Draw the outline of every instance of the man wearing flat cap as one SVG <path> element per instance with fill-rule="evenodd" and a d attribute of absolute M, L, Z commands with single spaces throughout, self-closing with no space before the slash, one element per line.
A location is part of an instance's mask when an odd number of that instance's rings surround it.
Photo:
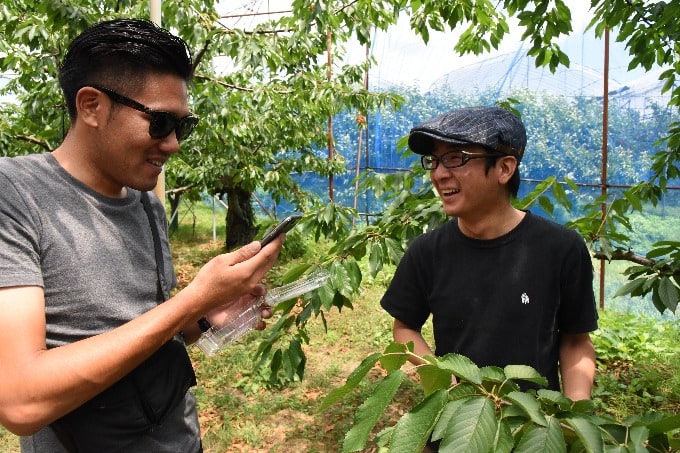
<path fill-rule="evenodd" d="M 413 128 L 408 141 L 410 149 L 421 156 L 422 166 L 429 171 L 432 183 L 442 201 L 443 209 L 452 219 L 440 227 L 424 234 L 414 240 L 401 261 L 381 302 L 382 307 L 394 318 L 394 340 L 403 343 L 413 342 L 417 356 L 460 353 L 480 366 L 529 365 L 547 378 L 551 389 L 560 390 L 572 400 L 589 399 L 595 373 L 595 354 L 589 333 L 597 328 L 597 311 L 592 287 L 593 271 L 589 253 L 582 238 L 574 231 L 526 211 L 516 209 L 510 201 L 517 195 L 520 179 L 518 167 L 524 154 L 527 139 L 523 123 L 517 116 L 499 107 L 470 107 L 444 113 Z M 421 335 L 421 328 L 432 314 L 435 352 Z"/>

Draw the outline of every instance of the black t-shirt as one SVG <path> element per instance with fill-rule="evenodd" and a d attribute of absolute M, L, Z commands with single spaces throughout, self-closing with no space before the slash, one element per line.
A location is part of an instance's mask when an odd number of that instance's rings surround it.
<path fill-rule="evenodd" d="M 598 316 L 594 298 L 592 262 L 584 241 L 576 232 L 528 212 L 522 222 L 508 234 L 492 240 L 476 240 L 462 235 L 455 219 L 415 239 L 399 264 L 392 281 L 381 301 L 382 307 L 395 318 L 417 331 L 432 313 L 436 356 L 454 352 L 468 357 L 479 366 L 520 364 L 532 366 L 549 379 L 551 389 L 558 390 L 559 333 L 584 333 L 596 330 Z"/>

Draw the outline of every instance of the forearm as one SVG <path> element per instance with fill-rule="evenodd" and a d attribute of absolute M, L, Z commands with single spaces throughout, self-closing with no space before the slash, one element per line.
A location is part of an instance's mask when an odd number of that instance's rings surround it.
<path fill-rule="evenodd" d="M 562 339 L 560 350 L 560 373 L 562 378 L 563 392 L 566 396 L 575 401 L 591 398 L 591 392 L 593 385 L 596 366 L 595 363 L 595 351 L 590 337 L 588 333 L 584 334 L 564 335 Z"/>
<path fill-rule="evenodd" d="M 420 332 L 412 329 L 402 322 L 395 319 L 393 330 L 393 336 L 395 341 L 401 343 L 406 343 L 413 342 L 414 346 L 414 352 L 417 356 L 422 357 L 429 355 L 434 355 L 433 351 Z M 418 365 L 425 363 L 414 356 L 409 358 L 411 363 Z"/>
<path fill-rule="evenodd" d="M 79 406 L 104 390 L 127 374 L 172 337 L 194 315 L 182 305 L 181 300 L 169 300 L 141 316 L 117 328 L 102 334 L 49 350 L 35 347 L 30 350 L 18 351 L 11 364 L 3 359 L 3 371 L 9 373 L 3 378 L 2 403 L 2 422 L 7 428 L 20 435 L 32 433 Z"/>

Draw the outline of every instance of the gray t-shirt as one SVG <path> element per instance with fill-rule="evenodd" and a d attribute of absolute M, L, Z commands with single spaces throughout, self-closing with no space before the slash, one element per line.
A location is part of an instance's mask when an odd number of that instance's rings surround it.
<path fill-rule="evenodd" d="M 0 158 L 0 287 L 19 286 L 40 286 L 44 288 L 47 348 L 53 348 L 108 331 L 139 316 L 163 301 L 159 292 L 153 241 L 149 221 L 142 205 L 139 191 L 129 190 L 126 198 L 112 199 L 96 193 L 66 172 L 50 153 L 12 158 Z M 177 286 L 167 236 L 165 211 L 159 200 L 152 195 L 151 200 L 160 234 L 164 258 L 165 278 L 171 287 Z M 191 430 L 198 437 L 197 418 L 192 398 L 188 422 L 195 423 Z M 55 451 L 46 446 L 24 451 Z M 30 442 L 35 445 L 41 436 L 36 435 Z M 178 444 L 164 438 L 172 445 L 175 452 Z M 197 437 L 193 442 L 197 450 L 199 441 Z M 174 411 L 182 417 L 184 411 Z"/>

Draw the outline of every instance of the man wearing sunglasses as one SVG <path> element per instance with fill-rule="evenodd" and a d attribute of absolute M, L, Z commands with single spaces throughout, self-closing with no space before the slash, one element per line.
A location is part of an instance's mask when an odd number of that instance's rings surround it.
<path fill-rule="evenodd" d="M 218 256 L 206 264 L 188 286 L 171 297 L 169 292 L 177 284 L 169 248 L 164 207 L 152 192 L 164 165 L 199 123 L 188 107 L 187 90 L 194 70 L 186 43 L 148 21 L 122 19 L 95 24 L 76 38 L 69 47 L 58 75 L 72 123 L 62 144 L 51 153 L 0 159 L 0 394 L 0 423 L 21 437 L 22 452 L 202 452 L 195 400 L 188 390 L 196 382 L 185 344 L 195 341 L 208 321 L 217 327 L 235 301 L 254 300 L 265 293 L 260 281 L 277 259 L 282 238 L 262 248 L 256 241 L 234 252 Z M 270 310 L 263 310 L 263 318 L 271 316 Z"/>
<path fill-rule="evenodd" d="M 442 226 L 415 239 L 398 266 L 393 279 L 380 303 L 394 319 L 393 335 L 396 342 L 413 342 L 418 356 L 433 355 L 433 350 L 420 333 L 423 324 L 432 315 L 435 352 L 438 357 L 453 352 L 464 355 L 480 366 L 530 365 L 547 378 L 551 389 L 560 390 L 560 375 L 564 394 L 574 400 L 589 399 L 594 377 L 595 355 L 589 333 L 597 328 L 597 314 L 592 285 L 592 266 L 589 253 L 582 238 L 575 232 L 529 212 L 516 209 L 512 204 L 520 183 L 519 166 L 526 147 L 526 131 L 520 119 L 506 110 L 495 107 L 472 107 L 450 111 L 414 127 L 410 132 L 408 144 L 411 150 L 421 155 L 421 162 L 440 198 L 445 212 L 452 219 Z M 432 441 L 426 449 L 437 449 L 437 443 Z"/>

